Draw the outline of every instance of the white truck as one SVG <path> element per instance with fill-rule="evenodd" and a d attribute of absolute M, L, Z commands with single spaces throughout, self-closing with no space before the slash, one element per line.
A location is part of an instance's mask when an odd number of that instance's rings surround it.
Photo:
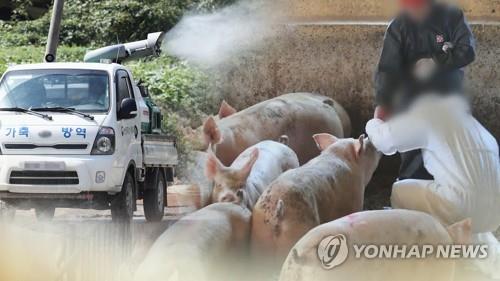
<path fill-rule="evenodd" d="M 88 53 L 83 63 L 48 63 L 14 66 L 5 72 L 0 82 L 0 199 L 10 210 L 34 208 L 38 217 L 48 219 L 53 218 L 55 208 L 77 208 L 110 209 L 113 220 L 129 222 L 132 218 L 139 198 L 143 200 L 145 216 L 148 221 L 157 221 L 163 218 L 168 183 L 173 181 L 178 158 L 174 140 L 161 132 L 161 114 L 149 97 L 147 89 L 135 83 L 131 71 L 120 63 L 128 59 L 138 58 L 160 53 L 162 33 L 149 34 L 147 40 L 107 47 Z"/>

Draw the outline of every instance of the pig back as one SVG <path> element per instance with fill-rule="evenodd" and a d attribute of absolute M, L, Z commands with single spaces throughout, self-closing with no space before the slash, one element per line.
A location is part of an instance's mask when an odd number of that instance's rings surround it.
<path fill-rule="evenodd" d="M 384 259 L 380 258 L 368 259 L 364 257 L 356 258 L 353 245 L 440 245 L 453 243 L 445 228 L 436 220 L 430 216 L 420 212 L 404 210 L 388 210 L 386 211 L 373 211 L 356 213 L 317 227 L 306 234 L 291 250 L 282 269 L 280 280 L 289 281 L 309 280 L 307 276 L 315 276 L 317 281 L 343 280 L 452 280 L 455 266 L 454 261 L 434 258 L 430 255 L 423 259 Z M 338 246 L 347 256 L 344 262 L 329 270 L 325 270 L 320 260 L 318 247 L 324 247 L 326 238 L 343 234 L 346 240 Z"/>
<path fill-rule="evenodd" d="M 230 203 L 215 203 L 182 218 L 161 235 L 153 245 L 143 262 L 139 267 L 135 275 L 135 281 L 154 280 L 181 280 L 185 281 L 218 280 L 217 272 L 231 273 L 221 267 L 244 257 L 248 243 L 251 214 L 249 210 L 238 205 Z"/>
<path fill-rule="evenodd" d="M 281 136 L 286 134 L 289 138 L 289 146 L 296 152 L 301 165 L 320 154 L 312 137 L 316 133 L 329 133 L 341 138 L 350 133 L 350 121 L 344 109 L 337 103 L 331 99 L 320 95 L 307 93 L 291 93 L 255 105 L 219 121 L 218 125 L 223 135 L 223 142 L 217 145 L 217 155 L 224 164 L 228 165 L 247 148 L 263 140 L 277 140 Z"/>
<path fill-rule="evenodd" d="M 362 206 L 362 186 L 355 186 L 350 167 L 340 159 L 323 154 L 302 167 L 286 172 L 271 184 L 262 195 L 254 208 L 252 220 L 252 250 L 259 255 L 275 256 L 275 260 L 282 261 L 296 242 L 307 232 L 320 224 L 340 217 L 355 211 L 360 211 Z"/>
<path fill-rule="evenodd" d="M 236 159 L 232 166 L 232 167 L 239 168 L 244 165 L 247 160 L 246 158 L 241 156 L 245 154 L 249 154 L 256 147 L 259 151 L 259 155 L 257 161 L 253 166 L 244 188 L 246 194 L 245 199 L 248 208 L 252 210 L 257 201 L 269 184 L 285 172 L 299 167 L 299 162 L 297 156 L 294 151 L 284 144 L 273 141 L 263 141 L 254 146 L 251 147 Z"/>

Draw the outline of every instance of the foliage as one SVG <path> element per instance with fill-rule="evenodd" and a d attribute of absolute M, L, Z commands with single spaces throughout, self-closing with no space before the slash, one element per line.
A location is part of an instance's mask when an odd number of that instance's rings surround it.
<path fill-rule="evenodd" d="M 164 112 L 169 114 L 171 123 L 167 123 L 167 128 L 172 129 L 172 126 L 180 125 L 186 127 L 195 127 L 201 122 L 200 117 L 204 115 L 204 112 L 212 111 L 210 98 L 206 94 L 209 88 L 209 82 L 207 77 L 200 71 L 182 62 L 167 56 L 163 56 L 153 60 L 136 62 L 128 65 L 137 79 L 141 80 L 144 84 L 148 86 L 150 93 L 156 102 L 162 106 Z M 179 122 L 184 122 L 184 124 L 179 124 Z"/>
<path fill-rule="evenodd" d="M 64 16 L 61 31 L 61 44 L 83 46 L 99 46 L 122 42 L 144 39 L 146 34 L 159 31 L 166 31 L 175 25 L 185 12 L 192 10 L 212 10 L 218 7 L 234 2 L 234 0 L 129 0 L 125 1 L 119 0 L 76 0 L 72 1 L 65 1 Z M 20 21 L 19 19 L 24 17 L 23 12 L 30 4 L 31 0 L 17 0 L 18 4 L 12 21 L 6 22 L 0 21 L 0 46 L 44 45 L 45 43 L 50 23 L 50 12 L 38 19 L 30 21 Z"/>
<path fill-rule="evenodd" d="M 193 8 L 193 10 L 198 11 L 213 11 L 221 7 L 223 7 L 232 4 L 236 2 L 236 0 L 204 0 L 200 1 L 194 1 L 196 2 Z"/>
<path fill-rule="evenodd" d="M 34 63 L 38 63 L 43 61 L 44 54 L 45 50 L 43 47 L 25 46 L 21 46 L 17 47 L 12 47 L 0 48 L 0 76 L 4 72 L 9 65 L 13 64 Z M 61 46 L 58 50 L 58 61 L 69 61 L 76 62 L 81 61 L 87 48 L 79 47 L 69 47 Z"/>
<path fill-rule="evenodd" d="M 140 77 L 148 87 L 153 96 L 157 97 L 158 101 L 175 110 L 180 110 L 177 107 L 184 103 L 187 106 L 196 106 L 191 103 L 195 102 L 194 97 L 188 98 L 185 93 L 192 92 L 199 92 L 204 88 L 200 88 L 200 81 L 204 80 L 203 75 L 189 68 L 185 63 L 177 61 L 167 56 L 163 56 L 157 59 L 149 61 L 144 61 L 128 64 L 135 76 Z"/>
<path fill-rule="evenodd" d="M 24 19 L 28 18 L 28 11 L 27 13 L 28 7 L 29 7 L 33 5 L 32 0 L 12 0 L 12 6 L 14 7 L 12 17 L 14 19 Z"/>
<path fill-rule="evenodd" d="M 134 62 L 128 64 L 134 76 L 135 80 L 140 82 L 147 86 L 154 101 L 162 108 L 163 117 L 163 129 L 177 137 L 177 147 L 181 153 L 191 149 L 191 143 L 185 137 L 193 132 L 188 128 L 195 128 L 201 125 L 202 117 L 206 116 L 206 112 L 214 112 L 212 99 L 208 96 L 210 85 L 209 79 L 202 72 L 182 61 L 166 56 L 149 60 Z"/>

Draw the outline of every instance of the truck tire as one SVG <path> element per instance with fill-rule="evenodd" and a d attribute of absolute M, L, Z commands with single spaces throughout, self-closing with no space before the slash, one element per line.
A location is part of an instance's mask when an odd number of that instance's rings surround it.
<path fill-rule="evenodd" d="M 35 207 L 35 212 L 36 216 L 39 221 L 50 221 L 54 218 L 55 212 L 55 207 L 47 205 L 43 205 Z"/>
<path fill-rule="evenodd" d="M 120 193 L 114 196 L 110 203 L 111 210 L 112 220 L 116 222 L 123 222 L 127 223 L 132 220 L 135 209 L 135 202 L 136 198 L 135 193 L 135 179 L 129 170 L 126 174 Z"/>
<path fill-rule="evenodd" d="M 146 184 L 144 192 L 144 210 L 145 216 L 147 221 L 153 222 L 157 222 L 162 220 L 164 215 L 165 201 L 165 197 L 167 185 L 166 180 L 164 174 L 160 169 L 156 168 L 157 169 L 150 170 L 146 175 Z"/>

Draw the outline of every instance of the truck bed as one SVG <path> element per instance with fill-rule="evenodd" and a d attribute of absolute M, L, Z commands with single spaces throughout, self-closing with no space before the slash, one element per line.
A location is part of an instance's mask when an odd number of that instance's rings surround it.
<path fill-rule="evenodd" d="M 175 138 L 165 135 L 143 134 L 143 159 L 145 167 L 157 167 L 174 166 L 178 164 L 178 153 L 176 147 L 176 143 Z"/>

